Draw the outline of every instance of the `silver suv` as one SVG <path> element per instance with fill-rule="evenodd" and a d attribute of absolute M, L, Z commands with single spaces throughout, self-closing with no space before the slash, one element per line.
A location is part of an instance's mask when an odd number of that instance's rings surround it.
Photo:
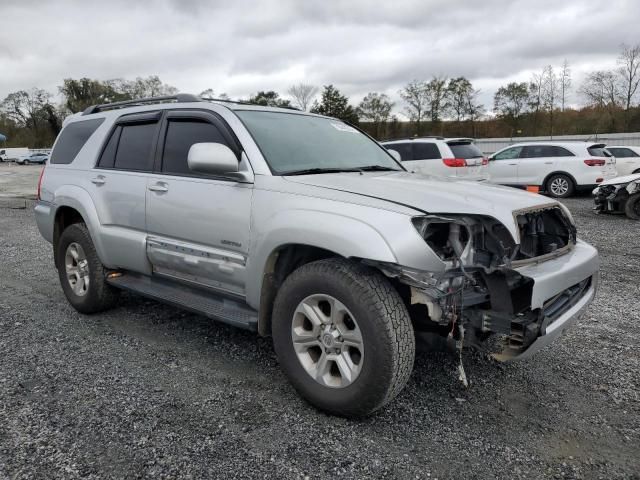
<path fill-rule="evenodd" d="M 132 291 L 272 338 L 280 364 L 295 388 L 312 404 L 331 413 L 348 416 L 365 416 L 386 404 L 401 391 L 412 371 L 417 331 L 445 336 L 453 348 L 478 347 L 502 360 L 528 357 L 560 335 L 592 301 L 597 285 L 598 254 L 594 248 L 576 238 L 576 229 L 569 211 L 556 201 L 510 188 L 424 176 L 406 171 L 384 148 L 357 129 L 338 120 L 298 111 L 219 101 L 204 101 L 192 95 L 182 95 L 95 106 L 67 119 L 40 180 L 35 214 L 42 236 L 53 244 L 55 262 L 64 294 L 77 311 L 89 314 L 115 306 L 119 290 Z"/>

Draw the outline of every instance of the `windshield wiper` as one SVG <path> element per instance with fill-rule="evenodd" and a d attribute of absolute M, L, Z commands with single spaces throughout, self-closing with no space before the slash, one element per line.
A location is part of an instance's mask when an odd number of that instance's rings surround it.
<path fill-rule="evenodd" d="M 370 165 L 368 166 L 359 167 L 358 170 L 363 171 L 401 171 L 400 169 L 379 165 Z"/>
<path fill-rule="evenodd" d="M 363 170 L 359 168 L 309 168 L 311 169 L 306 169 L 290 171 L 281 173 L 282 176 L 300 175 L 315 174 L 335 173 L 346 172 L 360 172 Z"/>

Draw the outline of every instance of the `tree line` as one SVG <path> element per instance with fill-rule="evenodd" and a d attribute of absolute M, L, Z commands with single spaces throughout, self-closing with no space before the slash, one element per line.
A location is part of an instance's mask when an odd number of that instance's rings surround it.
<path fill-rule="evenodd" d="M 571 134 L 591 134 L 636 131 L 640 130 L 640 107 L 638 103 L 640 79 L 640 44 L 634 46 L 622 45 L 615 69 L 590 72 L 577 89 L 573 88 L 570 64 L 566 59 L 561 66 L 547 65 L 525 82 L 512 82 L 497 88 L 490 111 L 479 100 L 481 92 L 465 77 L 434 76 L 427 80 L 414 79 L 398 91 L 406 121 L 393 112 L 395 104 L 386 93 L 368 92 L 356 106 L 334 85 L 317 86 L 304 83 L 292 85 L 283 96 L 272 90 L 265 90 L 237 100 L 260 105 L 293 108 L 334 117 L 358 126 L 377 139 L 427 135 L 489 137 L 506 137 Z M 62 101 L 56 104 L 51 93 L 38 88 L 10 93 L 0 104 L 0 132 L 9 137 L 6 146 L 46 147 L 52 144 L 66 116 L 83 110 L 92 105 L 140 98 L 176 94 L 178 89 L 161 81 L 157 75 L 144 78 L 100 80 L 86 78 L 76 79 L 66 78 L 58 89 Z M 230 100 L 228 95 L 209 88 L 200 93 L 200 97 Z"/>

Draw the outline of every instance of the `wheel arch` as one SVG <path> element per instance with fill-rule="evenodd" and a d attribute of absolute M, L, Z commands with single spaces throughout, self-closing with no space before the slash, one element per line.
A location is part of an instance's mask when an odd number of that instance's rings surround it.
<path fill-rule="evenodd" d="M 541 186 L 544 187 L 545 191 L 547 190 L 547 184 L 550 178 L 555 175 L 562 175 L 566 176 L 570 178 L 574 185 L 574 187 L 578 187 L 578 183 L 573 175 L 565 171 L 554 171 L 550 173 L 544 178 L 544 179 Z"/>

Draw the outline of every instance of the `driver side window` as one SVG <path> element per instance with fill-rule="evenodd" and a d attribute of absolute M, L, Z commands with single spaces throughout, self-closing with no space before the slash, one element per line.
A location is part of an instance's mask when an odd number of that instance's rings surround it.
<path fill-rule="evenodd" d="M 513 147 L 505 150 L 499 153 L 494 156 L 494 160 L 506 160 L 519 158 L 522 148 L 523 147 Z"/>

